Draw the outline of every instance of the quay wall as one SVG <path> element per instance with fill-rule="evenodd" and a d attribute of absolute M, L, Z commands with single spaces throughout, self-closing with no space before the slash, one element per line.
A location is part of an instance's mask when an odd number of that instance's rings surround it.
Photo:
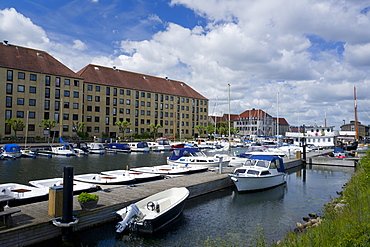
<path fill-rule="evenodd" d="M 166 179 L 139 184 L 132 186 L 101 186 L 102 190 L 95 192 L 99 197 L 98 207 L 92 210 L 86 211 L 82 211 L 77 199 L 74 195 L 73 204 L 74 215 L 78 218 L 79 222 L 71 227 L 73 232 L 93 227 L 93 226 L 110 222 L 116 219 L 116 211 L 137 201 L 156 193 L 174 187 L 187 187 L 190 192 L 189 198 L 193 198 L 205 194 L 232 186 L 234 185 L 227 175 L 235 168 L 223 168 L 222 174 L 217 171 L 211 171 Z M 14 227 L 9 229 L 0 228 L 0 246 L 25 246 L 58 237 L 62 235 L 62 229 L 53 225 L 51 221 L 55 218 L 48 214 L 48 201 L 32 203 L 16 207 L 22 210 L 13 216 Z M 302 160 L 295 158 L 293 159 L 284 159 L 285 167 L 287 169 L 298 167 L 302 165 Z"/>

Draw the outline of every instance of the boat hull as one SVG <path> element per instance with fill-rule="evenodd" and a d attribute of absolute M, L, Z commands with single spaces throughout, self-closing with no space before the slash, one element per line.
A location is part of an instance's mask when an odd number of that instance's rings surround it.
<path fill-rule="evenodd" d="M 232 174 L 230 174 L 230 176 L 236 187 L 238 191 L 249 191 L 262 190 L 275 187 L 282 184 L 286 182 L 285 179 L 285 174 L 281 173 L 277 174 L 276 174 L 269 176 L 263 176 L 259 177 L 255 176 L 240 176 Z"/>

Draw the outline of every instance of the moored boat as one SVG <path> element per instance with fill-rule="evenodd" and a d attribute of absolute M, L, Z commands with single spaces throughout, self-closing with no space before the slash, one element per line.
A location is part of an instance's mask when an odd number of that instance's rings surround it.
<path fill-rule="evenodd" d="M 197 148 L 180 148 L 172 151 L 171 155 L 167 159 L 167 165 L 194 166 L 218 167 L 220 162 L 221 162 L 221 158 L 220 158 L 216 156 L 208 156 Z M 230 160 L 223 160 L 222 158 L 222 166 L 228 166 Z"/>
<path fill-rule="evenodd" d="M 89 153 L 94 154 L 105 154 L 106 150 L 103 144 L 101 143 L 97 143 L 93 142 L 95 143 L 90 143 L 88 146 Z"/>
<path fill-rule="evenodd" d="M 100 173 L 104 175 L 109 175 L 118 177 L 121 176 L 133 178 L 135 179 L 134 181 L 135 183 L 139 183 L 149 181 L 160 179 L 161 179 L 161 174 L 147 173 L 129 170 L 113 170 L 111 171 L 105 171 Z"/>
<path fill-rule="evenodd" d="M 83 174 L 79 175 L 74 175 L 74 180 L 82 182 L 97 184 L 131 184 L 135 182 L 135 178 L 131 177 L 117 176 L 98 174 Z"/>
<path fill-rule="evenodd" d="M 122 152 L 131 153 L 131 149 L 129 144 L 125 143 L 109 143 L 107 149 L 105 150 L 112 152 Z"/>
<path fill-rule="evenodd" d="M 52 178 L 48 179 L 38 180 L 29 181 L 29 184 L 38 188 L 46 189 L 48 192 L 50 187 L 59 186 L 63 186 L 63 178 Z M 75 181 L 73 183 L 73 190 L 74 192 L 93 191 L 98 189 L 98 186 L 91 184 Z"/>
<path fill-rule="evenodd" d="M 75 156 L 79 155 L 79 153 L 78 151 L 74 149 L 72 144 L 67 143 L 62 146 L 51 147 L 51 154 L 58 155 L 71 156 Z"/>
<path fill-rule="evenodd" d="M 251 155 L 244 166 L 236 168 L 233 173 L 228 174 L 237 188 L 238 191 L 246 191 L 261 190 L 266 189 L 277 186 L 281 184 L 285 183 L 286 175 L 283 162 L 283 159 L 277 156 L 265 155 Z"/>
<path fill-rule="evenodd" d="M 207 171 L 209 167 L 205 166 L 193 166 L 187 165 L 189 166 L 181 165 L 158 165 L 160 166 L 144 167 L 140 167 L 132 168 L 131 170 L 133 171 L 147 173 L 151 173 L 165 175 L 172 175 L 189 174 L 194 173 Z"/>
<path fill-rule="evenodd" d="M 141 141 L 143 142 L 132 142 L 128 143 L 130 146 L 132 152 L 144 152 L 146 153 L 150 151 L 150 150 L 149 146 L 147 142 Z"/>
<path fill-rule="evenodd" d="M 15 183 L 7 183 L 5 184 L 0 184 L 0 194 L 7 195 L 14 197 L 15 200 L 11 200 L 8 205 L 11 206 L 16 206 L 24 204 L 31 203 L 38 201 L 44 200 L 46 199 L 49 192 L 47 190 L 21 184 Z"/>
<path fill-rule="evenodd" d="M 16 144 L 5 144 L 2 148 L 2 154 L 4 158 L 18 158 L 22 155 L 20 146 Z"/>
<path fill-rule="evenodd" d="M 189 195 L 188 189 L 184 187 L 172 188 L 152 195 L 126 207 L 116 212 L 122 219 L 116 226 L 116 233 L 122 233 L 125 229 L 134 230 L 146 233 L 153 233 L 163 228 L 174 220 L 182 213 L 185 202 Z"/>

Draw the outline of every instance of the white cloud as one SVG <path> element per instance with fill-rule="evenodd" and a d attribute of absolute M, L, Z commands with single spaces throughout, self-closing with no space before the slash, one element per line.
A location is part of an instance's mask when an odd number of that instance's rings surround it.
<path fill-rule="evenodd" d="M 74 40 L 73 43 L 74 43 L 73 48 L 78 50 L 83 51 L 87 49 L 87 47 L 85 43 L 84 43 L 80 40 Z"/>

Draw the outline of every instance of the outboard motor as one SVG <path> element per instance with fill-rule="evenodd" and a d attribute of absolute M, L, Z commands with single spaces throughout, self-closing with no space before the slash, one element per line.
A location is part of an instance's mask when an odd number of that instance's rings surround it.
<path fill-rule="evenodd" d="M 136 204 L 132 204 L 127 207 L 116 212 L 118 214 L 122 217 L 123 220 L 117 223 L 116 228 L 116 232 L 119 233 L 123 232 L 126 228 L 126 227 L 134 222 L 135 222 L 136 218 L 140 217 L 141 213 L 142 214 L 138 207 L 137 208 Z"/>

